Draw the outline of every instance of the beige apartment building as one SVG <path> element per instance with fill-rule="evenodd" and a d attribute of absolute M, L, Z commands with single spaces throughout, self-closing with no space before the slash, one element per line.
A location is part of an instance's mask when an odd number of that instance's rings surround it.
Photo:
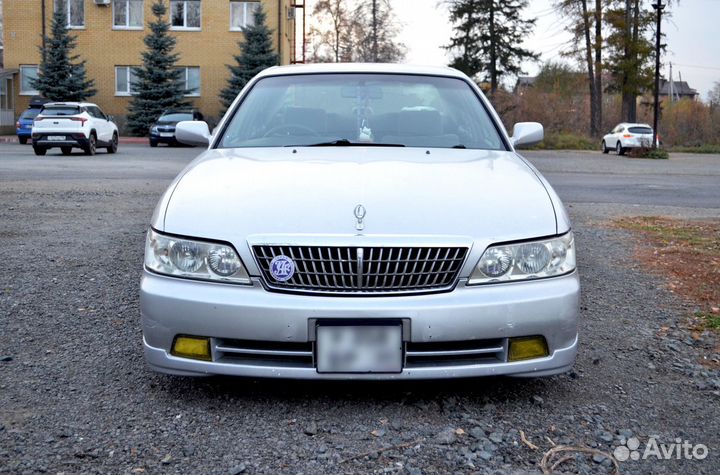
<path fill-rule="evenodd" d="M 243 40 L 243 28 L 253 21 L 253 11 L 261 3 L 266 12 L 268 25 L 273 31 L 273 39 L 283 65 L 294 62 L 295 36 L 295 7 L 291 0 L 238 1 L 234 0 L 163 0 L 168 8 L 168 19 L 171 24 L 171 34 L 177 38 L 176 52 L 180 55 L 177 64 L 183 71 L 186 88 L 193 91 L 187 99 L 210 119 L 217 119 L 222 107 L 218 98 L 219 91 L 225 87 L 230 73 L 226 65 L 235 63 L 233 56 L 239 53 L 238 41 Z M 76 54 L 86 61 L 87 76 L 95 80 L 97 94 L 89 100 L 96 103 L 108 114 L 115 116 L 122 127 L 130 100 L 133 68 L 141 65 L 141 53 L 146 49 L 142 39 L 150 32 L 147 23 L 154 20 L 151 8 L 155 0 L 66 0 L 68 27 L 77 38 Z M 42 26 L 44 16 L 46 32 L 49 33 L 55 0 L 4 0 L 4 65 L 0 72 L 0 85 L 2 89 L 0 127 L 12 115 L 11 123 L 36 94 L 31 85 L 41 61 Z"/>

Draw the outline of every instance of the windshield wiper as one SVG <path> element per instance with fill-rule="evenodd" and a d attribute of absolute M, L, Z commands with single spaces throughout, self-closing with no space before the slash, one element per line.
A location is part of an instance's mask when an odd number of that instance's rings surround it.
<path fill-rule="evenodd" d="M 405 144 L 383 143 L 361 142 L 352 142 L 345 138 L 335 140 L 310 144 L 304 144 L 286 145 L 286 147 L 326 147 L 337 146 L 341 147 L 343 146 L 376 147 L 405 147 Z"/>
<path fill-rule="evenodd" d="M 464 145 L 462 144 L 458 144 L 453 146 L 450 148 L 457 149 L 464 149 L 468 148 Z"/>

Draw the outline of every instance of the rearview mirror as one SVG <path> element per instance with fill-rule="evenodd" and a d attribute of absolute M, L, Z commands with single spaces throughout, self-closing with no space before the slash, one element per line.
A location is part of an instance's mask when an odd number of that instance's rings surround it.
<path fill-rule="evenodd" d="M 201 121 L 182 121 L 176 124 L 175 134 L 176 140 L 187 145 L 208 146 L 211 136 L 207 122 Z"/>
<path fill-rule="evenodd" d="M 511 138 L 511 141 L 514 147 L 519 148 L 531 146 L 536 144 L 542 141 L 544 137 L 544 132 L 543 127 L 540 123 L 534 122 L 521 122 L 515 124 L 513 128 L 513 134 Z"/>

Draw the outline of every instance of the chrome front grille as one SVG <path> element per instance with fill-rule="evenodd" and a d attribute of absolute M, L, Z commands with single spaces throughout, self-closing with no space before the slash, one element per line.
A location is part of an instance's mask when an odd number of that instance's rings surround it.
<path fill-rule="evenodd" d="M 404 293 L 448 290 L 453 287 L 467 255 L 468 247 L 360 247 L 344 246 L 340 247 L 306 246 L 256 245 L 252 249 L 266 284 L 272 289 L 290 291 L 358 294 L 367 293 Z M 270 272 L 271 261 L 278 255 L 285 255 L 294 261 L 295 271 L 291 278 L 284 282 L 277 281 Z"/>

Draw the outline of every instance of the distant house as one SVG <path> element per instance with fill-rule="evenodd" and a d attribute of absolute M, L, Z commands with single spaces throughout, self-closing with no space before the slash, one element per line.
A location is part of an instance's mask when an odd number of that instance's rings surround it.
<path fill-rule="evenodd" d="M 659 95 L 661 100 L 667 100 L 670 96 L 671 92 L 675 99 L 684 99 L 697 100 L 699 95 L 697 91 L 689 86 L 686 81 L 672 81 L 672 88 L 670 81 L 661 78 L 660 83 Z"/>

